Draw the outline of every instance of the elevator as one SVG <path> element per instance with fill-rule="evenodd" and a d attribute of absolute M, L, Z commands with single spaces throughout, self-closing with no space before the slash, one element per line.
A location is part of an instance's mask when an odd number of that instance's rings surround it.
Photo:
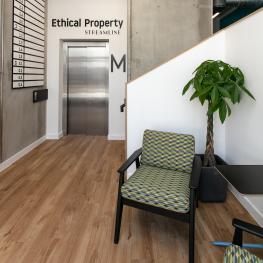
<path fill-rule="evenodd" d="M 67 134 L 80 134 L 91 135 L 108 136 L 108 97 L 109 75 L 109 51 L 108 42 L 100 42 L 66 42 L 64 49 L 66 53 L 66 84 L 66 100 L 63 108 L 66 109 L 66 114 L 63 114 L 63 126 L 66 126 Z"/>

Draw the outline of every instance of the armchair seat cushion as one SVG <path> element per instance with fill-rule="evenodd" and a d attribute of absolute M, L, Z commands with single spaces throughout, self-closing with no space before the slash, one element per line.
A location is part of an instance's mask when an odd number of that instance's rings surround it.
<path fill-rule="evenodd" d="M 185 213 L 189 212 L 189 199 L 190 191 L 189 186 L 190 174 L 185 172 L 178 171 L 165 169 L 146 165 L 141 165 L 122 187 L 121 192 L 124 198 L 139 202 L 145 204 L 174 211 L 180 213 Z"/>
<path fill-rule="evenodd" d="M 226 250 L 224 258 L 224 263 L 263 263 L 263 260 L 260 259 L 256 256 L 248 251 L 247 250 L 235 245 L 230 245 Z"/>

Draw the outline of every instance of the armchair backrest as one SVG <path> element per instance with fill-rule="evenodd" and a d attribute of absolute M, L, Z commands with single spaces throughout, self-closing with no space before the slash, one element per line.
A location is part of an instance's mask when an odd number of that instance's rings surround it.
<path fill-rule="evenodd" d="M 142 152 L 141 163 L 146 165 L 153 166 L 166 169 L 175 170 L 188 173 L 191 173 L 193 160 L 195 151 L 195 141 L 193 135 L 180 134 L 169 132 L 164 132 L 149 130 L 144 131 L 143 144 L 143 148 Z"/>

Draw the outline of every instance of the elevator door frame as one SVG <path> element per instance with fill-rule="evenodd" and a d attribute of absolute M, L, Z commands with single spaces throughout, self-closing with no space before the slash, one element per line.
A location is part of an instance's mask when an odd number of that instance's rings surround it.
<path fill-rule="evenodd" d="M 69 68 L 68 53 L 68 49 L 71 47 L 96 47 L 101 46 L 106 44 L 106 45 L 108 56 L 109 59 L 109 40 L 92 40 L 82 41 L 84 40 L 78 41 L 67 40 L 63 42 L 63 97 L 62 108 L 63 106 L 62 115 L 62 123 L 63 135 L 68 135 L 69 133 L 69 106 L 68 108 L 69 102 L 69 78 L 68 80 L 69 74 L 68 70 Z M 108 63 L 108 74 L 106 91 L 107 97 L 107 108 L 108 120 L 107 127 L 108 133 L 109 131 L 109 73 L 109 60 Z"/>

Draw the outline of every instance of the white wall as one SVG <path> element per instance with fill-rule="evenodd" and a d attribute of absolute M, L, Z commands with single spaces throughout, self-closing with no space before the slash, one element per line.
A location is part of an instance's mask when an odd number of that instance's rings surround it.
<path fill-rule="evenodd" d="M 263 66 L 263 37 L 261 25 L 263 25 L 263 10 L 249 17 L 241 23 L 237 24 L 226 31 L 226 52 L 227 62 L 240 67 L 246 77 L 246 85 L 252 92 L 256 99 L 256 103 L 247 96 L 243 97 L 241 104 L 233 108 L 233 114 L 227 123 L 226 128 L 226 159 L 229 163 L 236 164 L 263 164 L 263 115 L 263 76 L 262 72 Z M 243 201 L 252 205 L 256 210 L 255 217 L 263 224 L 263 196 L 246 196 Z"/>
<path fill-rule="evenodd" d="M 206 109 L 200 106 L 199 101 L 189 102 L 189 97 L 182 96 L 182 88 L 190 78 L 195 67 L 206 59 L 220 59 L 240 68 L 245 74 L 247 86 L 258 100 L 255 102 L 245 95 L 239 105 L 232 107 L 232 114 L 223 127 L 216 118 L 215 129 L 215 152 L 220 155 L 230 164 L 263 164 L 263 139 L 262 135 L 263 127 L 263 76 L 262 72 L 263 66 L 263 38 L 261 26 L 263 22 L 263 8 L 256 13 L 239 22 L 215 35 L 211 38 L 138 79 L 128 84 L 127 89 L 127 155 L 130 155 L 133 151 L 141 146 L 144 129 L 153 129 L 189 133 L 194 134 L 196 141 L 196 152 L 204 152 L 206 131 Z M 256 220 L 263 227 L 263 196 L 241 196 L 235 189 L 230 188 L 235 195 Z"/>
<path fill-rule="evenodd" d="M 130 155 L 133 151 L 141 146 L 143 133 L 145 129 L 153 129 L 193 134 L 196 140 L 196 152 L 203 153 L 205 148 L 206 126 L 206 107 L 202 107 L 199 101 L 189 101 L 191 92 L 186 96 L 182 96 L 182 90 L 184 86 L 190 79 L 195 68 L 203 61 L 209 59 L 224 59 L 224 42 L 225 34 L 222 32 L 179 56 L 138 79 L 129 83 L 127 87 L 127 155 Z M 219 122 L 218 116 L 215 117 L 215 151 L 223 157 L 225 156 L 225 129 Z"/>
<path fill-rule="evenodd" d="M 47 63 L 47 86 L 49 90 L 49 98 L 47 106 L 47 137 L 56 138 L 62 131 L 62 95 L 63 91 L 62 82 L 60 83 L 60 45 L 61 40 L 86 40 L 109 39 L 110 54 L 113 54 L 118 62 L 127 51 L 127 1 L 119 0 L 73 0 L 50 0 L 48 6 L 48 45 L 47 52 L 48 56 Z M 125 84 L 127 80 L 127 74 L 122 72 L 122 68 L 110 73 L 109 80 L 109 137 L 119 139 L 124 137 L 124 114 L 120 112 L 120 106 L 123 102 L 125 95 Z M 103 36 L 92 36 L 85 34 L 85 27 L 77 28 L 56 28 L 51 26 L 51 19 L 56 18 L 84 19 L 88 18 L 93 19 L 114 19 L 125 20 L 121 30 L 121 35 Z"/>

